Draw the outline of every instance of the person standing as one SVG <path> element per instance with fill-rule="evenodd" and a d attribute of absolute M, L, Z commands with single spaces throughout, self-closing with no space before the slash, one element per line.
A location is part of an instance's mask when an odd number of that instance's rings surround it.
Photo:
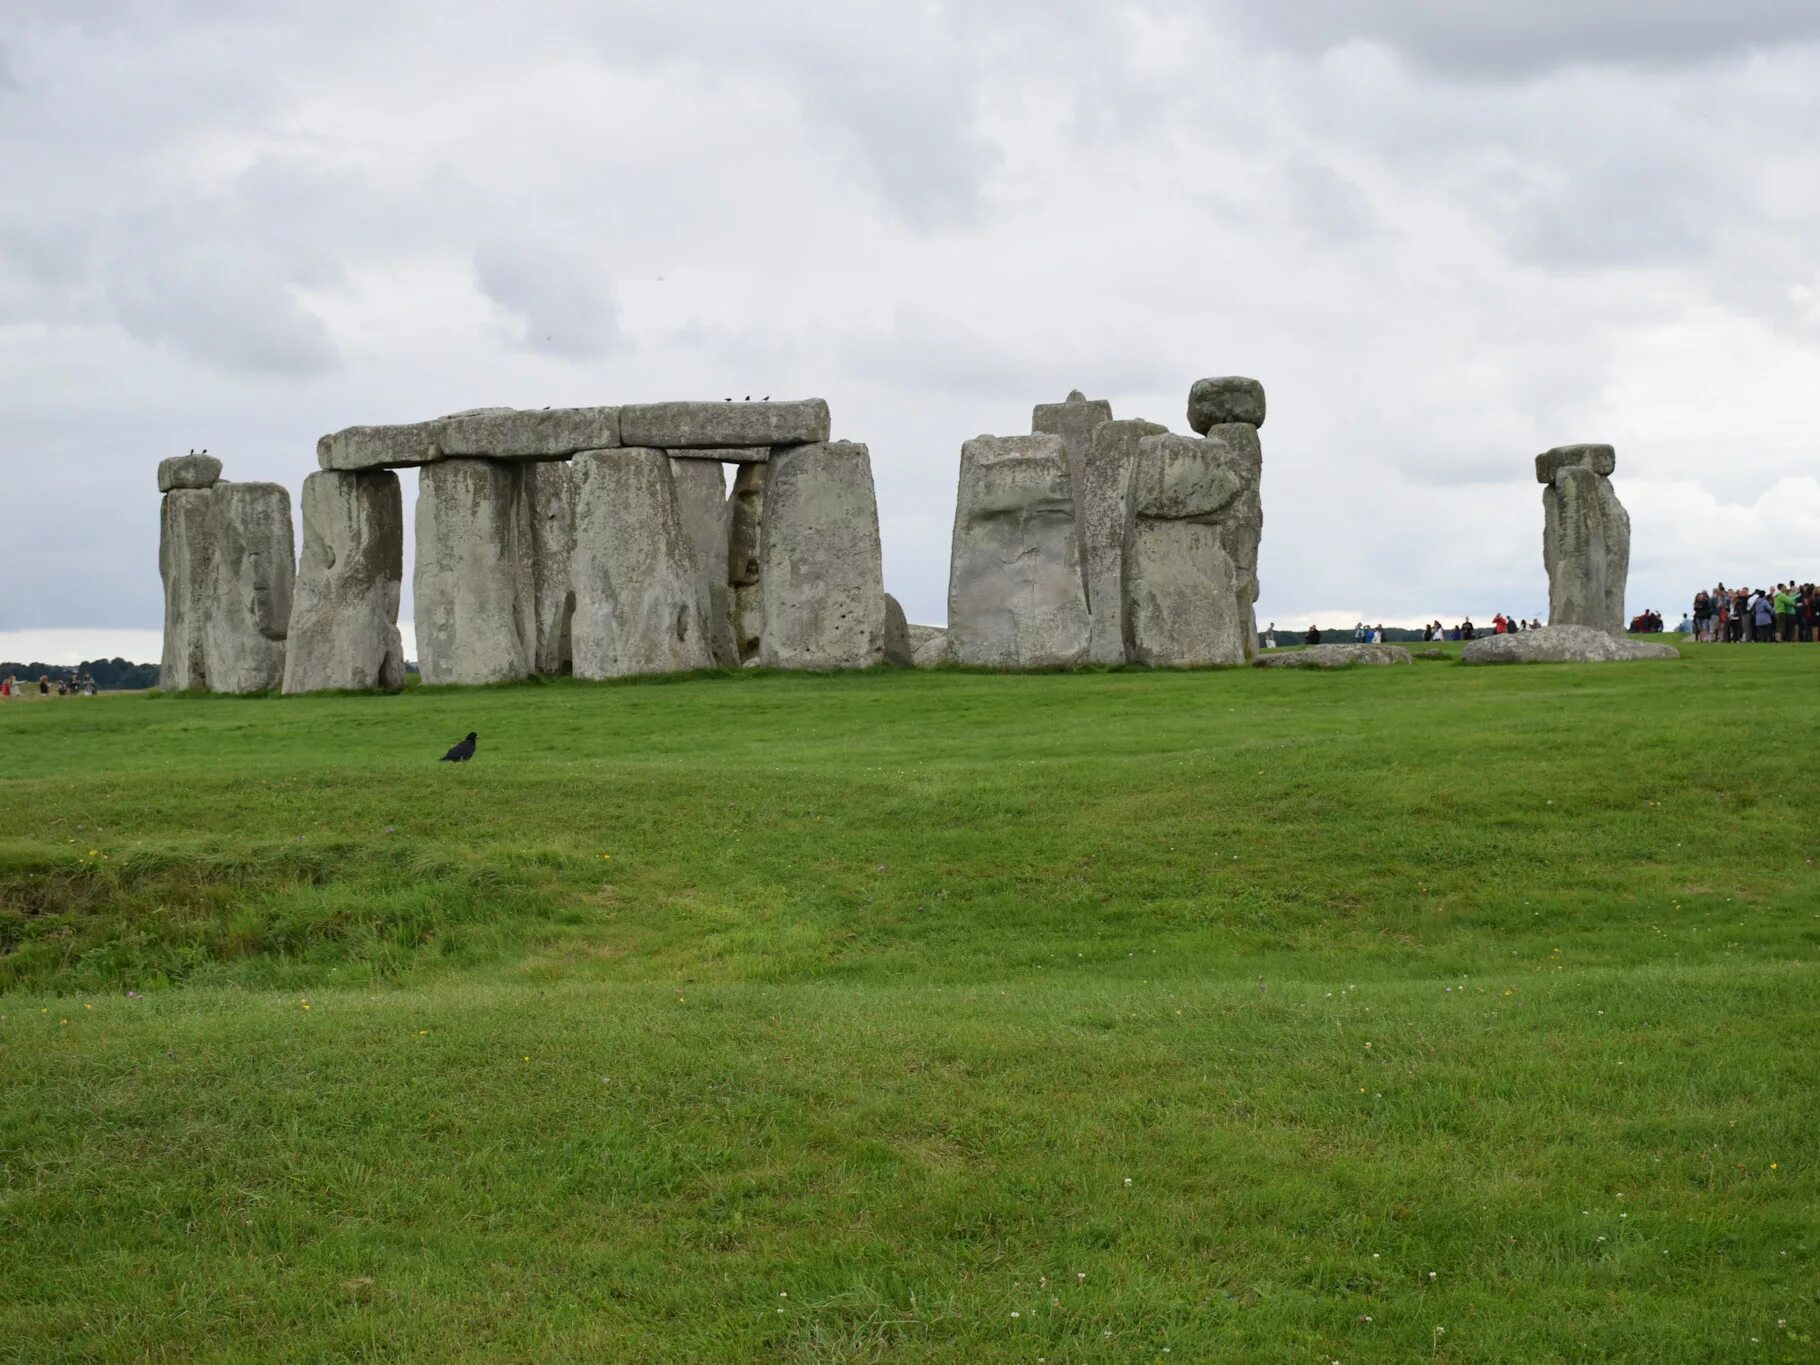
<path fill-rule="evenodd" d="M 1264 636 L 1263 647 L 1267 649 L 1275 649 L 1277 645 L 1273 621 L 1268 626 Z"/>
<path fill-rule="evenodd" d="M 1778 583 L 1772 599 L 1772 607 L 1775 624 L 1775 637 L 1778 642 L 1792 642 L 1794 637 L 1795 600 L 1791 593 L 1793 585 L 1786 583 Z"/>

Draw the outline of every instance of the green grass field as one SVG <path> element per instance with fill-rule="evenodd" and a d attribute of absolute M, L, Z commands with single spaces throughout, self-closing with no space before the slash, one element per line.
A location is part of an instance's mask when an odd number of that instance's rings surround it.
<path fill-rule="evenodd" d="M 1199 673 L 763 675 L 283 700 L 110 697 L 0 707 L 0 1360 L 1810 1361 L 1820 1332 L 1820 686 L 1820 648 L 1705 649 L 1673 665 Z M 482 737 L 472 765 L 433 761 L 470 727 Z"/>

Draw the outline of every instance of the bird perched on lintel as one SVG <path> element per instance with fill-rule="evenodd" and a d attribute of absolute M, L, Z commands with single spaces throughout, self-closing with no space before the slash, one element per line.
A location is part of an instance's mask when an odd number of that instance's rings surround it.
<path fill-rule="evenodd" d="M 439 761 L 448 762 L 464 762 L 470 760 L 475 754 L 477 742 L 477 734 L 470 731 L 465 738 L 450 749 Z"/>

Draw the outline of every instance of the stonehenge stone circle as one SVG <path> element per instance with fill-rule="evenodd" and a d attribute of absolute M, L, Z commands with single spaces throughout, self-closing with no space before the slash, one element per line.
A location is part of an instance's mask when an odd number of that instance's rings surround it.
<path fill-rule="evenodd" d="M 1066 442 L 1060 435 L 1042 434 L 1016 437 L 979 436 L 963 445 L 952 543 L 949 594 L 948 652 L 955 663 L 1017 669 L 1067 667 L 1085 658 L 1091 633 L 1080 559 L 1080 544 Z"/>
<path fill-rule="evenodd" d="M 522 470 L 510 463 L 476 458 L 448 458 L 421 469 L 415 521 L 416 551 L 413 588 L 419 669 L 424 684 L 485 684 L 522 679 L 530 674 L 536 637 L 530 512 Z"/>
<path fill-rule="evenodd" d="M 1230 376 L 1199 379 L 1191 387 L 1188 401 L 1187 418 L 1190 428 L 1199 435 L 1206 435 L 1212 427 L 1232 423 L 1241 423 L 1260 428 L 1265 421 L 1266 405 L 1264 388 L 1257 380 L 1243 377 Z"/>
<path fill-rule="evenodd" d="M 205 632 L 206 686 L 215 692 L 244 693 L 277 690 L 282 686 L 295 574 L 295 543 L 289 491 L 281 485 L 267 482 L 221 482 L 212 489 L 214 533 L 213 574 Z"/>
<path fill-rule="evenodd" d="M 683 529 L 694 563 L 702 597 L 702 612 L 713 661 L 719 667 L 736 667 L 741 662 L 734 634 L 733 599 L 729 573 L 730 537 L 730 512 L 724 470 L 718 462 L 696 458 L 672 459 L 669 463 Z"/>
<path fill-rule="evenodd" d="M 1630 521 L 1608 478 L 1615 468 L 1615 452 L 1609 444 L 1560 446 L 1536 457 L 1536 476 L 1544 487 L 1544 559 L 1549 578 L 1550 624 L 1587 626 L 1621 636 L 1625 633 L 1624 601 L 1630 550 Z"/>
<path fill-rule="evenodd" d="M 1299 649 L 1262 655 L 1254 660 L 1254 666 L 1280 668 L 1336 668 L 1354 665 L 1380 666 L 1393 665 L 1413 665 L 1413 658 L 1407 649 L 1396 645 L 1342 644 L 1309 645 Z"/>
<path fill-rule="evenodd" d="M 1167 427 L 1140 419 L 1108 420 L 1094 430 L 1090 448 L 1083 463 L 1083 478 L 1076 483 L 1077 515 L 1083 532 L 1087 594 L 1091 625 L 1088 661 L 1113 665 L 1126 661 L 1124 626 L 1124 550 L 1129 490 L 1139 441 L 1147 436 L 1166 434 Z"/>
<path fill-rule="evenodd" d="M 583 679 L 705 669 L 714 662 L 703 613 L 703 596 L 697 563 L 682 525 L 669 459 L 663 450 L 645 446 L 585 452 L 575 458 L 576 490 L 575 537 L 570 569 L 576 598 L 572 632 L 574 674 Z"/>
<path fill-rule="evenodd" d="M 223 466 L 219 459 L 206 454 L 190 454 L 161 460 L 157 470 L 158 488 L 162 494 L 181 489 L 211 489 L 220 479 Z"/>
<path fill-rule="evenodd" d="M 532 671 L 552 677 L 572 672 L 571 625 L 575 599 L 570 580 L 570 562 L 574 537 L 574 483 L 572 462 L 550 461 L 525 465 L 522 474 L 528 506 L 532 556 L 531 569 L 535 637 L 532 653 Z"/>
<path fill-rule="evenodd" d="M 1133 471 L 1125 541 L 1124 627 L 1129 661 L 1150 665 L 1247 664 L 1256 656 L 1256 634 L 1253 607 L 1257 593 L 1256 564 L 1261 528 L 1261 453 L 1256 428 L 1243 422 L 1210 427 L 1203 439 L 1169 434 L 1141 437 Z"/>
<path fill-rule="evenodd" d="M 302 556 L 293 594 L 283 688 L 286 694 L 332 689 L 403 689 L 406 668 L 397 621 L 403 574 L 403 513 L 399 477 L 388 469 L 362 472 L 318 471 L 306 477 L 301 494 Z"/>
<path fill-rule="evenodd" d="M 1477 665 L 1550 662 L 1617 662 L 1680 659 L 1680 652 L 1672 645 L 1633 641 L 1597 627 L 1552 624 L 1542 628 L 1509 634 L 1482 636 L 1462 646 L 1461 663 Z"/>
<path fill-rule="evenodd" d="M 868 447 L 860 442 L 823 442 L 775 449 L 768 464 L 759 539 L 759 581 L 762 621 L 760 660 L 765 667 L 818 670 L 868 667 L 883 661 L 885 611 L 877 505 Z"/>

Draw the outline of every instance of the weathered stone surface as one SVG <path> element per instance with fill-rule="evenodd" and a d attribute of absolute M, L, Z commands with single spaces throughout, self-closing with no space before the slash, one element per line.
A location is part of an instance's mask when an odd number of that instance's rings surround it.
<path fill-rule="evenodd" d="M 570 565 L 574 536 L 574 479 L 572 462 L 553 461 L 529 464 L 522 469 L 531 539 L 531 576 L 535 633 L 531 663 L 535 673 L 554 676 L 572 672 L 571 624 L 575 599 L 570 581 Z"/>
<path fill-rule="evenodd" d="M 698 459 L 671 460 L 671 473 L 683 529 L 695 564 L 702 600 L 702 612 L 715 665 L 732 668 L 741 662 L 734 633 L 733 596 L 729 572 L 731 510 L 722 466 L 714 461 Z"/>
<path fill-rule="evenodd" d="M 289 694 L 329 689 L 401 689 L 405 681 L 405 664 L 397 622 L 403 575 L 403 513 L 399 477 L 390 471 L 324 472 L 311 473 L 304 481 L 301 500 L 302 552 L 289 622 L 283 690 Z"/>
<path fill-rule="evenodd" d="M 322 469 L 351 470 L 425 465 L 450 457 L 486 457 L 504 460 L 563 460 L 582 450 L 610 447 L 620 444 L 618 407 L 553 408 L 530 410 L 495 407 L 475 409 L 410 424 L 352 426 L 320 438 L 316 451 Z"/>
<path fill-rule="evenodd" d="M 572 634 L 575 675 L 586 679 L 684 671 L 712 666 L 713 655 L 703 616 L 699 573 L 681 518 L 669 459 L 661 449 L 631 447 L 582 453 L 576 457 L 576 532 L 571 571 L 576 597 Z"/>
<path fill-rule="evenodd" d="M 699 448 L 677 447 L 666 451 L 672 458 L 722 462 L 736 464 L 763 463 L 769 460 L 772 451 L 769 446 L 747 447 L 703 447 Z"/>
<path fill-rule="evenodd" d="M 1086 655 L 1090 631 L 1066 444 L 1060 436 L 1042 434 L 1016 437 L 979 436 L 963 445 L 951 554 L 947 643 L 954 663 L 1007 668 L 1066 667 Z"/>
<path fill-rule="evenodd" d="M 915 644 L 913 652 L 913 665 L 919 668 L 932 668 L 950 661 L 950 651 L 947 631 L 939 628 L 926 628 L 933 630 L 932 634 Z"/>
<path fill-rule="evenodd" d="M 1107 400 L 1089 400 L 1078 390 L 1072 390 L 1064 402 L 1035 405 L 1033 412 L 1031 433 L 1058 435 L 1063 439 L 1067 454 L 1071 486 L 1077 502 L 1076 524 L 1084 575 L 1087 562 L 1086 532 L 1080 502 L 1085 483 L 1087 461 L 1097 427 L 1113 418 L 1111 406 Z"/>
<path fill-rule="evenodd" d="M 206 630 L 206 684 L 212 692 L 245 693 L 280 689 L 284 678 L 287 635 L 292 608 L 296 550 L 289 490 L 279 484 L 262 482 L 221 482 L 212 489 L 214 527 L 213 584 Z"/>
<path fill-rule="evenodd" d="M 522 468 L 508 462 L 454 457 L 422 468 L 415 524 L 414 613 L 420 675 L 425 685 L 493 683 L 521 679 L 529 675 L 537 636 L 530 514 Z"/>
<path fill-rule="evenodd" d="M 919 648 L 931 639 L 945 636 L 946 628 L 909 622 L 906 629 L 912 650 Z"/>
<path fill-rule="evenodd" d="M 1335 668 L 1353 665 L 1408 665 L 1414 663 L 1410 652 L 1401 646 L 1358 644 L 1322 644 L 1287 651 L 1262 654 L 1253 661 L 1258 667 L 1289 668 Z"/>
<path fill-rule="evenodd" d="M 167 690 L 203 689 L 207 686 L 207 629 L 214 593 L 215 503 L 213 489 L 177 489 L 162 499 L 159 558 L 165 608 L 160 687 Z"/>
<path fill-rule="evenodd" d="M 1128 495 L 1139 442 L 1146 436 L 1167 434 L 1166 426 L 1139 419 L 1106 421 L 1095 428 L 1076 489 L 1077 519 L 1082 531 L 1090 625 L 1089 661 L 1114 665 L 1126 661 L 1123 615 L 1123 567 Z"/>
<path fill-rule="evenodd" d="M 1579 444 L 1557 447 L 1535 457 L 1537 482 L 1547 485 L 1554 482 L 1557 474 L 1565 468 L 1586 468 L 1601 476 L 1609 477 L 1615 470 L 1615 448 L 1606 444 Z"/>
<path fill-rule="evenodd" d="M 1145 436 L 1140 441 L 1130 489 L 1124 550 L 1124 624 L 1127 659 L 1149 665 L 1245 664 L 1255 657 L 1257 637 L 1253 609 L 1257 594 L 1256 566 L 1262 519 L 1260 498 L 1261 452 L 1255 428 L 1241 422 L 1211 427 L 1203 440 L 1172 434 Z"/>
<path fill-rule="evenodd" d="M 728 574 L 732 597 L 733 630 L 738 660 L 743 664 L 757 660 L 762 648 L 763 614 L 759 554 L 763 504 L 768 465 L 754 464 L 738 468 L 729 502 L 730 510 Z"/>
<path fill-rule="evenodd" d="M 885 612 L 877 506 L 868 448 L 857 442 L 813 443 L 775 451 L 767 467 L 759 549 L 763 625 L 760 657 L 766 667 L 822 670 L 867 667 L 883 660 Z"/>
<path fill-rule="evenodd" d="M 718 448 L 767 447 L 828 442 L 830 431 L 830 415 L 827 403 L 820 399 L 776 402 L 673 402 L 624 406 L 620 411 L 620 438 L 625 445 L 673 448 Z"/>
<path fill-rule="evenodd" d="M 1188 424 L 1197 434 L 1206 435 L 1212 427 L 1241 422 L 1256 428 L 1264 424 L 1266 413 L 1265 391 L 1256 379 L 1231 376 L 1199 379 L 1191 386 L 1187 411 Z"/>
<path fill-rule="evenodd" d="M 1623 634 L 1626 623 L 1624 603 L 1630 548 L 1630 522 L 1607 477 L 1600 470 L 1615 466 L 1609 447 L 1563 447 L 1537 458 L 1539 475 L 1547 464 L 1553 479 L 1543 491 L 1545 521 L 1543 554 L 1550 585 L 1550 625 L 1587 625 L 1614 634 Z"/>
<path fill-rule="evenodd" d="M 910 628 L 903 609 L 895 597 L 887 593 L 885 597 L 884 661 L 896 667 L 912 667 L 914 663 L 914 647 L 911 640 Z"/>
<path fill-rule="evenodd" d="M 176 490 L 194 490 L 211 488 L 219 481 L 222 470 L 222 461 L 208 454 L 192 454 L 168 458 L 160 462 L 157 472 L 159 492 L 166 493 Z"/>
<path fill-rule="evenodd" d="M 1559 662 L 1588 663 L 1680 659 L 1680 652 L 1671 645 L 1633 641 L 1592 626 L 1552 624 L 1546 627 L 1509 634 L 1482 636 L 1462 646 L 1461 663 L 1468 664 Z"/>

